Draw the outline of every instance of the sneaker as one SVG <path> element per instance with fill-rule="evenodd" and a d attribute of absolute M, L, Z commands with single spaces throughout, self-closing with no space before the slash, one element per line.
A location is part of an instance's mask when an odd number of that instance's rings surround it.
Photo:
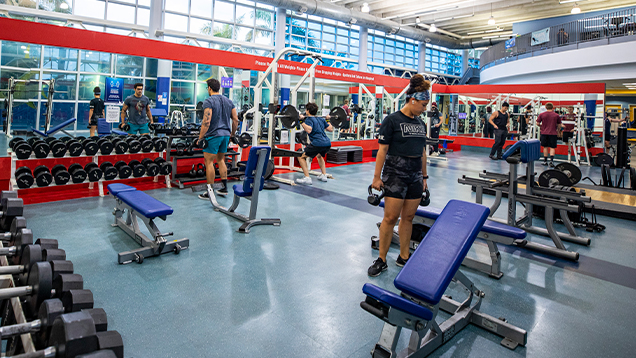
<path fill-rule="evenodd" d="M 489 158 L 492 160 L 497 160 L 497 158 L 495 156 L 491 155 L 489 155 Z"/>
<path fill-rule="evenodd" d="M 548 165 L 548 166 L 552 168 L 556 166 L 554 164 L 551 160 Z"/>
<path fill-rule="evenodd" d="M 209 200 L 209 195 L 207 191 L 202 194 L 200 194 L 199 193 L 198 198 L 204 200 Z"/>
<path fill-rule="evenodd" d="M 439 153 L 438 152 L 434 152 L 429 156 L 432 157 L 438 157 L 439 155 Z"/>
<path fill-rule="evenodd" d="M 227 188 L 222 188 L 218 189 L 215 189 L 215 194 L 222 196 L 226 196 L 228 195 L 228 191 Z"/>
<path fill-rule="evenodd" d="M 327 182 L 328 180 L 328 178 L 326 174 L 321 174 L 316 178 L 320 181 Z"/>
<path fill-rule="evenodd" d="M 376 277 L 380 275 L 383 271 L 387 270 L 388 266 L 381 258 L 377 258 L 369 268 L 368 271 L 368 276 L 372 277 Z"/>
<path fill-rule="evenodd" d="M 401 255 L 398 255 L 398 257 L 396 261 L 396 265 L 400 267 L 402 267 L 407 263 L 408 259 L 404 260 L 405 259 L 402 259 Z"/>
<path fill-rule="evenodd" d="M 548 164 L 547 160 L 546 162 L 545 160 L 542 164 L 542 165 L 547 166 Z"/>
<path fill-rule="evenodd" d="M 496 157 L 496 160 L 503 160 L 502 156 L 500 155 Z"/>
<path fill-rule="evenodd" d="M 312 185 L 312 181 L 310 177 L 304 177 L 302 178 L 297 178 L 295 181 L 296 183 L 301 184 L 308 185 Z"/>

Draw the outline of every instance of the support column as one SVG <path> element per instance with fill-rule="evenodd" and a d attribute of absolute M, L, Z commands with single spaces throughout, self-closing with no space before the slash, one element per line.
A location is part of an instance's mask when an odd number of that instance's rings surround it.
<path fill-rule="evenodd" d="M 368 28 L 364 27 L 360 27 L 359 40 L 359 49 L 358 70 L 362 72 L 368 72 L 367 66 L 368 58 Z"/>
<path fill-rule="evenodd" d="M 282 7 L 278 7 L 276 10 L 276 18 L 275 41 L 275 53 L 277 53 L 285 47 L 285 40 L 286 18 L 286 9 Z"/>
<path fill-rule="evenodd" d="M 425 72 L 426 64 L 426 43 L 424 42 L 419 42 L 418 45 L 418 65 L 417 69 L 418 73 L 422 73 Z"/>
<path fill-rule="evenodd" d="M 170 96 L 170 80 L 172 72 L 172 61 L 158 59 L 156 96 L 155 100 L 157 109 L 165 109 L 168 114 L 169 112 Z M 149 37 L 152 39 L 163 40 L 163 36 L 156 36 L 156 30 L 163 29 L 162 17 L 162 0 L 151 0 L 149 26 Z"/>
<path fill-rule="evenodd" d="M 289 104 L 290 98 L 291 76 L 282 74 L 280 76 L 280 100 L 281 106 L 284 106 Z"/>
<path fill-rule="evenodd" d="M 468 66 L 469 50 L 463 50 L 462 53 L 462 68 L 461 75 L 464 76 L 464 75 L 468 69 Z"/>

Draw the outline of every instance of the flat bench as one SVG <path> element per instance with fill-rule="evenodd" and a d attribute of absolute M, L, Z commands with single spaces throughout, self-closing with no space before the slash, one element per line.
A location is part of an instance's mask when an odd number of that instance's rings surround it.
<path fill-rule="evenodd" d="M 467 257 L 462 262 L 463 265 L 483 272 L 494 278 L 500 279 L 503 275 L 500 269 L 501 263 L 501 256 L 497 246 L 497 242 L 505 245 L 524 246 L 527 242 L 526 238 L 527 234 L 524 230 L 494 221 L 487 219 L 478 234 L 477 237 L 486 241 L 490 254 L 490 263 Z M 430 228 L 436 221 L 442 213 L 442 209 L 428 206 L 428 207 L 419 207 L 413 220 L 413 224 L 420 224 Z M 420 242 L 415 240 L 410 240 L 410 250 L 416 250 Z M 372 248 L 379 249 L 379 240 L 375 235 L 372 239 Z M 399 245 L 399 237 L 398 233 L 394 231 L 392 238 L 392 243 Z M 384 201 L 382 201 L 379 206 L 384 207 Z"/>
<path fill-rule="evenodd" d="M 167 241 L 165 237 L 173 235 L 173 232 L 161 233 L 155 224 L 153 220 L 159 218 L 165 221 L 168 215 L 174 213 L 172 208 L 147 194 L 127 185 L 117 183 L 108 185 L 108 191 L 116 200 L 116 206 L 113 212 L 115 219 L 113 226 L 119 227 L 143 247 L 137 249 L 118 253 L 118 263 L 125 264 L 135 261 L 141 264 L 145 257 L 156 256 L 170 252 L 177 254 L 182 250 L 189 248 L 189 239 L 185 238 L 179 240 Z M 143 221 L 152 236 L 152 240 L 141 232 L 137 219 Z M 125 219 L 124 212 L 128 212 Z"/>
<path fill-rule="evenodd" d="M 527 343 L 527 332 L 500 319 L 478 312 L 484 293 L 474 287 L 473 283 L 459 271 L 459 267 L 487 219 L 490 210 L 486 206 L 455 200 L 450 200 L 420 244 L 394 280 L 395 287 L 401 291 L 400 295 L 368 283 L 362 289 L 367 298 L 360 304 L 362 308 L 385 322 L 380 338 L 372 351 L 372 357 L 424 357 L 448 341 L 462 329 L 471 323 L 503 337 L 502 345 L 512 349 Z M 443 295 L 451 281 L 456 281 L 468 290 L 468 297 L 461 303 Z M 397 353 L 399 338 L 402 328 L 411 329 L 411 336 L 408 347 Z M 439 324 L 435 320 L 440 310 L 451 314 L 450 318 Z"/>
<path fill-rule="evenodd" d="M 59 131 L 63 132 L 64 133 L 69 136 L 73 137 L 72 135 L 64 130 L 64 128 L 76 122 L 78 120 L 75 118 L 71 118 L 51 128 L 47 131 L 41 131 L 34 128 L 33 127 L 31 128 L 33 132 L 43 137 L 47 137 L 51 135 L 53 135 Z"/>

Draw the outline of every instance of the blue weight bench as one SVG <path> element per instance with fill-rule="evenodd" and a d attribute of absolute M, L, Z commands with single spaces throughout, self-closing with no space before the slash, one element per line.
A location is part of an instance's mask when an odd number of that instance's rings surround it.
<path fill-rule="evenodd" d="M 256 215 L 258 204 L 259 192 L 263 189 L 265 168 L 269 160 L 271 149 L 269 146 L 252 146 L 250 150 L 245 170 L 245 178 L 242 185 L 233 185 L 234 196 L 233 203 L 229 209 L 219 205 L 217 201 L 211 185 L 207 185 L 207 189 L 211 203 L 215 210 L 235 218 L 243 222 L 238 232 L 245 233 L 249 233 L 251 227 L 258 225 L 269 225 L 280 226 L 282 220 L 278 219 L 256 219 Z M 235 212 L 240 202 L 240 198 L 245 198 L 251 201 L 249 217 Z M 259 190 L 252 190 L 257 187 Z"/>
<path fill-rule="evenodd" d="M 153 220 L 159 218 L 165 221 L 167 216 L 173 213 L 172 208 L 145 193 L 127 185 L 117 183 L 108 185 L 108 190 L 116 200 L 116 206 L 113 212 L 115 218 L 114 227 L 119 227 L 143 247 L 137 249 L 119 253 L 118 261 L 121 265 L 133 262 L 142 263 L 145 257 L 156 256 L 170 252 L 177 254 L 182 250 L 189 248 L 189 239 L 185 238 L 179 240 L 167 241 L 165 237 L 173 235 L 173 232 L 161 233 L 155 224 Z M 151 235 L 151 239 L 141 232 L 137 219 L 143 221 Z M 127 214 L 124 220 L 124 213 Z"/>
<path fill-rule="evenodd" d="M 53 135 L 58 132 L 60 131 L 67 135 L 71 137 L 73 137 L 74 136 L 67 132 L 64 128 L 76 122 L 78 120 L 75 118 L 71 118 L 51 128 L 47 131 L 41 131 L 31 127 L 33 133 L 37 134 L 43 137 L 47 137 Z"/>
<path fill-rule="evenodd" d="M 497 222 L 488 219 L 483 226 L 477 237 L 486 241 L 490 255 L 490 263 L 468 257 L 465 258 L 462 264 L 467 267 L 483 272 L 496 279 L 503 277 L 503 274 L 500 269 L 501 265 L 501 256 L 497 246 L 497 242 L 505 245 L 524 246 L 527 242 L 526 238 L 527 233 L 522 229 Z M 428 206 L 428 207 L 419 207 L 413 220 L 413 224 L 420 224 L 430 228 L 438 218 L 443 210 Z M 372 249 L 379 249 L 379 240 L 376 236 L 372 236 Z M 399 245 L 399 235 L 395 230 L 391 238 L 393 244 Z M 412 239 L 410 242 L 410 249 L 415 250 L 420 243 Z M 384 207 L 384 201 L 382 201 L 379 206 Z"/>
<path fill-rule="evenodd" d="M 395 287 L 401 291 L 400 295 L 368 283 L 363 286 L 363 293 L 368 297 L 359 304 L 362 308 L 385 322 L 380 338 L 372 351 L 372 357 L 425 357 L 452 338 L 456 334 L 470 323 L 503 337 L 502 345 L 512 349 L 527 343 L 527 332 L 508 323 L 503 319 L 490 316 L 479 311 L 484 292 L 478 290 L 470 280 L 458 270 L 475 239 L 481 230 L 488 217 L 489 209 L 482 205 L 455 200 L 450 200 L 425 237 L 394 280 Z M 456 281 L 468 290 L 468 296 L 462 303 L 443 295 L 451 281 Z M 398 352 L 397 347 L 402 327 L 412 331 L 408 347 Z M 440 310 L 448 313 L 452 316 L 439 325 L 436 319 Z"/>

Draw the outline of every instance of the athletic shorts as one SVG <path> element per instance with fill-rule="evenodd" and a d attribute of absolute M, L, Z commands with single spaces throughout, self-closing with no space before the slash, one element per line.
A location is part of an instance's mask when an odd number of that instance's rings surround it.
<path fill-rule="evenodd" d="M 229 142 L 230 136 L 216 136 L 214 137 L 204 137 L 208 144 L 207 148 L 203 149 L 203 152 L 213 154 L 222 153 L 226 153 Z"/>
<path fill-rule="evenodd" d="M 90 128 L 92 126 L 97 126 L 98 124 L 97 119 L 90 119 L 89 121 L 88 128 Z"/>
<path fill-rule="evenodd" d="M 148 123 L 143 124 L 139 125 L 139 124 L 128 123 L 130 126 L 130 130 L 127 132 L 130 134 L 135 134 L 138 132 L 140 133 L 138 134 L 150 133 Z"/>
<path fill-rule="evenodd" d="M 314 146 L 310 144 L 309 145 L 305 147 L 305 149 L 304 154 L 308 157 L 313 158 L 317 156 L 319 154 L 323 157 L 325 158 L 331 147 L 332 146 Z"/>
<path fill-rule="evenodd" d="M 541 135 L 540 138 L 540 142 L 541 146 L 551 148 L 556 148 L 557 146 L 557 135 Z"/>
<path fill-rule="evenodd" d="M 422 159 L 418 157 L 414 158 L 398 156 L 387 155 L 385 162 L 382 176 L 382 180 L 384 184 L 385 197 L 390 197 L 400 199 L 420 199 L 424 190 L 423 185 L 422 170 Z"/>
<path fill-rule="evenodd" d="M 574 133 L 573 132 L 569 132 L 563 131 L 563 135 L 562 136 L 563 142 L 567 143 L 570 139 L 574 137 Z"/>

